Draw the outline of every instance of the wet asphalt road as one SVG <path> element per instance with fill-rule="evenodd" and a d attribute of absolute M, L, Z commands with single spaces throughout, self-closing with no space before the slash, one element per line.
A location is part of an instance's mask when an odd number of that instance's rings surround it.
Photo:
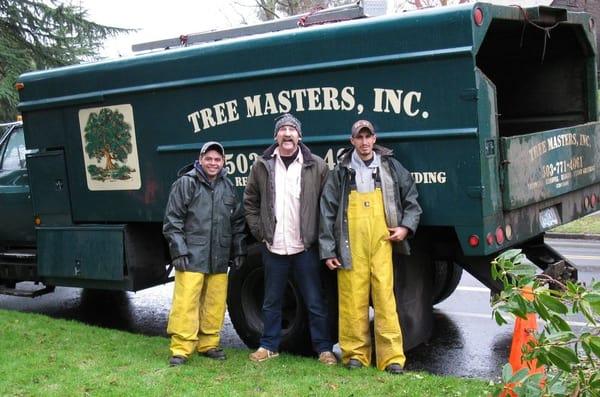
<path fill-rule="evenodd" d="M 435 307 L 435 330 L 431 340 L 407 353 L 407 370 L 423 370 L 431 373 L 488 379 L 499 379 L 502 365 L 507 361 L 512 335 L 513 324 L 499 326 L 492 320 L 489 299 L 489 290 L 465 271 L 459 286 L 453 295 Z M 57 288 L 55 293 L 33 299 L 4 296 L 0 296 L 0 308 L 45 314 L 51 317 L 76 320 L 92 325 L 116 329 L 153 336 L 166 336 L 166 325 L 173 287 L 172 283 L 135 293 L 95 291 L 72 288 Z M 600 279 L 600 241 L 562 240 L 548 240 L 553 247 L 574 261 L 578 268 L 580 280 L 588 283 L 592 278 Z M 222 334 L 222 346 L 246 349 L 227 317 Z"/>

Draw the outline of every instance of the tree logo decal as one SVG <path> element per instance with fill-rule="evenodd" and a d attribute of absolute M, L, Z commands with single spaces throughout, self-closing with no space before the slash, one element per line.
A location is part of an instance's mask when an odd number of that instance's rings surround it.
<path fill-rule="evenodd" d="M 91 190 L 120 190 L 139 189 L 141 185 L 139 174 L 139 165 L 135 140 L 135 131 L 133 121 L 133 112 L 130 105 L 118 105 L 114 106 L 80 110 L 79 115 L 88 187 Z"/>
<path fill-rule="evenodd" d="M 132 150 L 130 127 L 124 120 L 124 116 L 118 110 L 114 111 L 108 108 L 102 108 L 99 113 L 91 113 L 88 119 L 85 129 L 85 137 L 86 143 L 85 150 L 89 156 L 95 158 L 98 162 L 105 158 L 105 165 L 103 168 L 95 165 L 89 165 L 87 169 L 93 179 L 103 181 L 110 179 L 119 179 L 124 180 L 131 179 L 130 174 L 135 171 L 127 166 L 118 164 L 114 161 L 125 161 Z"/>

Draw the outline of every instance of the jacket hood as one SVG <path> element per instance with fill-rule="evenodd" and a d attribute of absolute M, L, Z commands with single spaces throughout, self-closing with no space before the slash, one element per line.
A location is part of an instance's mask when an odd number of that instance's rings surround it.
<path fill-rule="evenodd" d="M 351 160 L 351 155 L 355 147 L 348 147 L 342 151 L 338 157 L 338 163 L 343 166 L 347 167 Z M 383 146 L 378 145 L 374 145 L 373 150 L 377 154 L 382 157 L 389 157 L 393 156 L 393 150 Z"/>
<path fill-rule="evenodd" d="M 310 162 L 314 161 L 312 154 L 312 153 L 308 147 L 301 142 L 300 141 L 298 145 L 302 154 L 304 162 Z M 272 158 L 274 152 L 278 145 L 279 144 L 275 143 L 270 146 L 264 151 L 262 156 L 264 160 L 268 160 Z"/>
<path fill-rule="evenodd" d="M 177 177 L 180 177 L 184 175 L 190 171 L 194 169 L 194 163 L 191 163 L 187 164 L 178 170 L 177 175 Z"/>

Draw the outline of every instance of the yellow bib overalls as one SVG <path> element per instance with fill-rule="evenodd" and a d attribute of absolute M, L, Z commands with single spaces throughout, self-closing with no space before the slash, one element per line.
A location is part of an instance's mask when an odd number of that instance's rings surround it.
<path fill-rule="evenodd" d="M 405 361 L 402 336 L 397 313 L 393 285 L 392 245 L 390 241 L 385 239 L 390 236 L 386 223 L 382 192 L 378 187 L 372 192 L 362 193 L 352 190 L 350 194 L 347 212 L 352 266 L 350 270 L 338 269 L 339 323 L 339 341 L 342 352 L 342 360 L 345 365 L 352 358 L 359 360 L 364 366 L 369 366 L 371 359 L 371 341 L 369 329 L 369 296 L 371 296 L 375 314 L 374 326 L 377 363 L 377 369 L 384 370 L 389 364 L 396 363 L 404 366 Z"/>

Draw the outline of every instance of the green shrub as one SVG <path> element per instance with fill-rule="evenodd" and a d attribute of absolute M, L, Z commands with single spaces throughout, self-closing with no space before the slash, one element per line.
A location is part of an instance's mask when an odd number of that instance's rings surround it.
<path fill-rule="evenodd" d="M 502 384 L 495 392 L 498 396 L 511 383 L 514 391 L 520 397 L 533 396 L 600 396 L 600 282 L 594 281 L 590 287 L 570 281 L 562 282 L 543 274 L 537 274 L 534 266 L 523 263 L 525 257 L 520 250 L 508 250 L 492 262 L 492 277 L 503 284 L 503 291 L 494 298 L 493 309 L 494 318 L 498 324 L 504 324 L 514 316 L 526 318 L 528 313 L 534 313 L 544 321 L 543 329 L 535 334 L 535 341 L 523 347 L 523 360 L 535 360 L 546 368 L 546 374 L 530 374 L 527 368 L 514 373 L 509 363 L 503 367 Z M 575 332 L 565 318 L 573 314 L 582 314 L 586 325 L 581 332 Z M 533 292 L 533 300 L 529 301 L 521 295 L 524 287 L 530 287 Z"/>

